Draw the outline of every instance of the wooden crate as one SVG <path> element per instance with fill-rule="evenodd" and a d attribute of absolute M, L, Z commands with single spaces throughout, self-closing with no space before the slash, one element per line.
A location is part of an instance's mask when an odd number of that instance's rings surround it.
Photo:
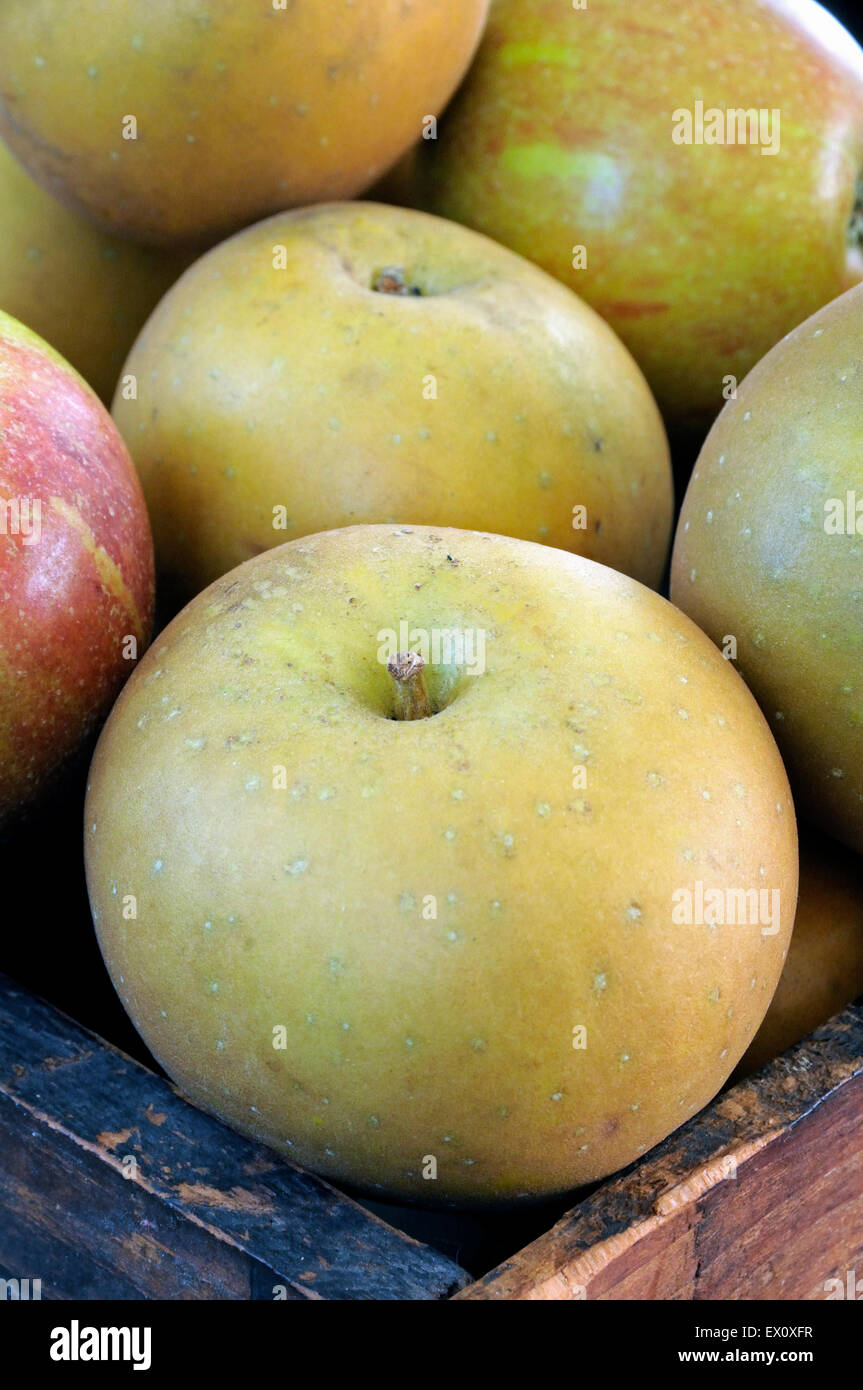
<path fill-rule="evenodd" d="M 389 1222 L 355 1199 L 244 1139 L 186 1101 L 171 1084 L 8 979 L 0 978 L 0 1277 L 42 1279 L 42 1298 L 135 1299 L 676 1299 L 824 1299 L 826 1281 L 863 1265 L 863 1004 L 853 1005 L 749 1081 L 735 1085 L 631 1169 L 584 1194 L 575 1194 L 550 1217 L 548 1206 L 482 1218 L 388 1208 Z M 482 1277 L 483 1251 L 507 1255 Z"/>

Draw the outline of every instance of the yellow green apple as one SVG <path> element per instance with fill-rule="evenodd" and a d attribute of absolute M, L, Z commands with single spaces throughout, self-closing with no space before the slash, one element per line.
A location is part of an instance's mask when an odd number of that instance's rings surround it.
<path fill-rule="evenodd" d="M 672 519 L 672 484 L 665 430 L 641 371 L 607 325 L 572 293 L 523 259 L 466 228 L 413 210 L 349 202 L 279 215 L 238 234 L 200 259 L 161 302 L 130 353 L 114 403 L 114 416 L 137 464 L 153 522 L 158 567 L 187 596 L 259 551 L 305 534 L 353 523 L 397 521 L 480 527 L 575 550 L 656 585 L 664 571 Z"/>
<path fill-rule="evenodd" d="M 124 360 L 146 318 L 186 264 L 189 257 L 142 248 L 105 235 L 59 203 L 27 175 L 8 149 L 0 142 L 0 308 L 27 325 L 51 344 L 87 381 L 105 402 L 110 402 Z"/>
<path fill-rule="evenodd" d="M 743 1076 L 783 1053 L 863 993 L 863 861 L 824 837 L 808 832 L 800 837 L 799 893 L 791 943 L 780 981 L 763 1023 L 741 1061 L 739 1071 Z"/>
<path fill-rule="evenodd" d="M 0 8 L 0 133 L 32 174 L 54 194 L 110 232 L 153 243 L 213 239 L 281 208 L 354 195 L 371 185 L 417 138 L 451 96 L 477 47 L 489 0 L 351 0 L 341 4 L 310 0 L 216 0 L 206 4 L 76 0 L 73 17 L 65 0 L 4 0 Z"/>
<path fill-rule="evenodd" d="M 154 1055 L 193 1100 L 288 1157 L 338 1179 L 419 1201 L 500 1201 L 563 1191 L 626 1165 L 701 1108 L 723 1084 L 759 1026 L 779 979 L 794 916 L 797 870 L 795 819 L 785 772 L 768 728 L 743 681 L 698 628 L 651 589 L 582 557 L 521 540 L 451 528 L 359 526 L 300 539 L 251 559 L 201 593 L 162 633 L 120 696 L 101 737 L 91 769 L 84 825 L 89 893 L 101 948 L 121 999 Z"/>
<path fill-rule="evenodd" d="M 774 347 L 747 377 L 717 419 L 704 444 L 683 503 L 673 550 L 671 600 L 686 612 L 736 661 L 765 713 L 784 756 L 800 813 L 857 852 L 863 851 L 863 353 L 863 286 L 855 287 L 818 312 Z"/>
<path fill-rule="evenodd" d="M 495 0 L 477 59 L 434 138 L 421 141 L 417 197 L 421 206 L 473 226 L 534 260 L 584 297 L 615 328 L 645 372 L 669 424 L 686 433 L 710 423 L 730 389 L 781 336 L 863 276 L 863 51 L 818 3 L 780 0 L 605 0 L 575 5 L 562 0 Z"/>

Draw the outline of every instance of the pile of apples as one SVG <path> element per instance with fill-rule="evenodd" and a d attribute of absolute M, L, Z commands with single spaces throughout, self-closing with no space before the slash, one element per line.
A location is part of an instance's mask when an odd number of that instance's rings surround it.
<path fill-rule="evenodd" d="M 863 991 L 863 51 L 829 14 L 808 0 L 643 1 L 462 0 L 168 4 L 79 2 L 71 28 L 60 0 L 5 0 L 0 15 L 0 291 L 0 817 L 26 817 L 108 713 L 89 776 L 84 841 L 93 921 L 116 990 L 151 1051 L 194 1101 L 293 1160 L 370 1192 L 428 1204 L 501 1202 L 557 1194 L 629 1164 L 704 1106 L 735 1070 L 762 1063 Z M 144 655 L 154 627 L 154 574 L 167 624 Z M 687 492 L 676 514 L 671 457 Z"/>

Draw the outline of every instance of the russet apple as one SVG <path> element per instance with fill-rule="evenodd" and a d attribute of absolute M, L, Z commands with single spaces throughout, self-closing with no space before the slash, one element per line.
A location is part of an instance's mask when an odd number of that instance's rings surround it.
<path fill-rule="evenodd" d="M 863 860 L 811 831 L 801 836 L 798 902 L 790 947 L 777 990 L 758 1033 L 742 1058 L 738 1071 L 742 1076 L 767 1063 L 824 1023 L 863 992 Z"/>
<path fill-rule="evenodd" d="M 57 201 L 28 176 L 5 146 L 0 143 L 0 308 L 47 340 L 85 379 L 106 403 L 110 403 L 122 364 L 147 316 L 190 258 L 139 247 L 101 233 Z"/>
<path fill-rule="evenodd" d="M 159 305 L 130 354 L 115 398 L 113 414 L 136 462 L 150 510 L 159 569 L 186 597 L 259 551 L 304 534 L 358 522 L 395 521 L 475 526 L 575 550 L 657 585 L 665 567 L 672 516 L 672 486 L 667 443 L 658 410 L 636 364 L 605 323 L 577 297 L 528 262 L 470 230 L 416 211 L 349 202 L 284 214 L 247 229 L 208 253 L 190 269 Z"/>
<path fill-rule="evenodd" d="M 203 5 L 77 0 L 72 20 L 65 0 L 4 0 L 0 8 L 0 133 L 31 173 L 53 193 L 108 231 L 152 243 L 213 239 L 281 208 L 355 195 L 369 186 L 419 137 L 427 117 L 436 117 L 455 89 L 476 49 L 489 0 L 354 0 L 340 4 L 318 0 L 224 0 Z"/>
<path fill-rule="evenodd" d="M 684 433 L 704 428 L 721 408 L 723 396 L 781 336 L 863 276 L 863 52 L 820 4 L 779 0 L 602 0 L 577 7 L 562 0 L 495 0 L 477 58 L 434 138 L 421 142 L 416 198 L 420 206 L 475 227 L 534 260 L 579 293 L 612 325 L 640 363 L 670 426 Z"/>
<path fill-rule="evenodd" d="M 703 1106 L 721 1086 L 757 1030 L 778 982 L 794 916 L 797 871 L 795 818 L 784 768 L 765 722 L 744 683 L 701 631 L 657 594 L 615 571 L 545 545 L 461 530 L 376 525 L 313 535 L 259 555 L 211 585 L 164 630 L 124 689 L 103 731 L 91 769 L 85 821 L 88 887 L 101 947 L 119 995 L 155 1056 L 193 1100 L 295 1161 L 367 1188 L 431 1203 L 493 1201 L 564 1191 L 629 1163 Z"/>
<path fill-rule="evenodd" d="M 829 303 L 775 346 L 746 378 L 718 418 L 705 441 L 683 503 L 672 561 L 671 597 L 736 661 L 765 713 L 785 759 L 800 814 L 857 852 L 863 851 L 863 352 L 863 285 Z"/>
<path fill-rule="evenodd" d="M 146 510 L 131 460 L 108 414 L 89 387 L 47 344 L 12 318 L 0 312 L 0 821 L 29 804 L 64 760 L 76 751 L 112 700 L 150 636 L 153 601 L 153 551 Z"/>

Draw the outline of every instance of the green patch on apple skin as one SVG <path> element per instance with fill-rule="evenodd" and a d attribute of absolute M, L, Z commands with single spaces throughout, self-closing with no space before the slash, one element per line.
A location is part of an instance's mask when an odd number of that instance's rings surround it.
<path fill-rule="evenodd" d="M 526 145 L 515 145 L 504 150 L 500 157 L 500 164 L 503 169 L 525 178 L 554 177 L 617 186 L 620 177 L 617 165 L 613 159 L 601 153 L 567 149 L 559 145 L 545 142 Z"/>
<path fill-rule="evenodd" d="M 580 69 L 582 64 L 579 54 L 572 46 L 543 43 L 513 43 L 503 45 L 498 52 L 498 59 L 504 67 L 513 68 L 526 66 L 531 64 L 563 66 L 572 69 Z"/>

